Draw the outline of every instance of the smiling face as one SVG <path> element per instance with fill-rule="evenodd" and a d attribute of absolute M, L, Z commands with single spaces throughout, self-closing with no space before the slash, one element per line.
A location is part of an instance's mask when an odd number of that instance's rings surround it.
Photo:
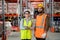
<path fill-rule="evenodd" d="M 24 15 L 26 19 L 27 18 L 30 16 L 30 12 L 28 11 L 26 11 Z"/>
<path fill-rule="evenodd" d="M 42 12 L 43 10 L 43 8 L 39 7 L 38 10 L 38 12 Z"/>

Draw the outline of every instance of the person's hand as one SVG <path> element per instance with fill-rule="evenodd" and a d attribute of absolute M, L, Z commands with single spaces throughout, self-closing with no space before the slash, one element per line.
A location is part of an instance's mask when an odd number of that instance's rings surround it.
<path fill-rule="evenodd" d="M 25 29 L 28 29 L 26 30 L 30 29 L 30 28 L 26 26 Z"/>
<path fill-rule="evenodd" d="M 30 27 L 30 30 L 33 30 L 33 27 Z"/>
<path fill-rule="evenodd" d="M 46 38 L 47 33 L 43 33 L 42 36 L 42 38 Z"/>

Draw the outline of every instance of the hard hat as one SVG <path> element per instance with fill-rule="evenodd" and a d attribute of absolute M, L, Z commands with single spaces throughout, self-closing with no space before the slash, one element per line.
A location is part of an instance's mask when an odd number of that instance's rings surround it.
<path fill-rule="evenodd" d="M 38 4 L 38 7 L 44 7 L 43 4 Z"/>
<path fill-rule="evenodd" d="M 25 9 L 24 12 L 27 11 L 31 12 L 31 10 L 29 9 Z"/>
<path fill-rule="evenodd" d="M 25 9 L 24 12 L 29 11 L 31 14 L 31 10 L 29 9 Z"/>
<path fill-rule="evenodd" d="M 31 12 L 30 13 L 30 15 L 33 15 L 33 11 L 30 9 L 25 9 L 24 12 L 27 11 Z"/>

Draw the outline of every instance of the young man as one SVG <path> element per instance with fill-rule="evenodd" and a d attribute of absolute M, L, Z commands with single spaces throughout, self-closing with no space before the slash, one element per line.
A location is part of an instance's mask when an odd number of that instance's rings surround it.
<path fill-rule="evenodd" d="M 32 19 L 30 17 L 30 11 L 25 11 L 24 14 L 25 18 L 21 19 L 20 24 L 20 30 L 21 36 L 20 34 L 21 40 L 31 40 L 32 36 Z"/>
<path fill-rule="evenodd" d="M 47 19 L 48 15 L 44 13 L 44 8 L 42 4 L 39 4 L 38 7 L 38 14 L 36 18 L 36 22 L 35 33 L 34 31 L 36 39 L 37 40 L 46 40 L 47 30 L 48 32 L 49 27 L 47 21 L 48 23 L 48 17 Z"/>

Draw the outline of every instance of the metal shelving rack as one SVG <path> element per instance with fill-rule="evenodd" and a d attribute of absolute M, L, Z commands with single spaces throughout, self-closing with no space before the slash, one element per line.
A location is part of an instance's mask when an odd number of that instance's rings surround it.
<path fill-rule="evenodd" d="M 49 8 L 50 20 L 51 23 L 50 24 L 51 27 L 53 27 L 53 6 L 54 8 L 53 3 L 54 1 L 53 0 L 49 0 Z"/>
<path fill-rule="evenodd" d="M 3 29 L 2 36 L 2 40 L 6 40 L 5 28 L 5 25 L 4 27 L 5 23 L 4 25 L 5 21 L 5 19 L 4 12 L 5 14 L 4 9 L 4 0 L 2 0 L 2 10 L 3 22 Z"/>

